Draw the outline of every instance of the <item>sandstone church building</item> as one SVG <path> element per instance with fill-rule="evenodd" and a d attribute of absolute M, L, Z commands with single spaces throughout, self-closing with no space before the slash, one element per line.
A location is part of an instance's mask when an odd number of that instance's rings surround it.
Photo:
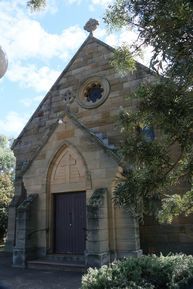
<path fill-rule="evenodd" d="M 137 62 L 135 72 L 122 77 L 110 64 L 114 49 L 108 45 L 94 37 L 92 33 L 93 29 L 93 20 L 86 27 L 90 34 L 51 88 L 14 143 L 13 148 L 16 159 L 15 195 L 9 209 L 9 219 L 6 249 L 13 252 L 13 266 L 23 267 L 38 260 L 64 260 L 69 260 L 89 266 L 100 266 L 115 259 L 130 255 L 139 256 L 142 252 L 149 253 L 155 252 L 184 251 L 188 253 L 193 253 L 192 245 L 193 239 L 193 224 L 187 219 L 181 223 L 177 222 L 172 225 L 158 225 L 154 220 L 147 220 L 140 229 L 135 219 L 122 209 L 115 207 L 112 200 L 114 179 L 120 170 L 120 161 L 115 152 L 119 145 L 120 139 L 120 132 L 116 124 L 118 115 L 121 107 L 136 107 L 135 100 L 126 100 L 126 96 L 143 82 L 152 80 L 154 76 L 147 68 Z"/>

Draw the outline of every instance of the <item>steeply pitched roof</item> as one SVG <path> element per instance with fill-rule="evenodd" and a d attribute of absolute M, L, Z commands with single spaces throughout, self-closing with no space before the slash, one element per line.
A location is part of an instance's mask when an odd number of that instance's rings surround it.
<path fill-rule="evenodd" d="M 41 102 L 31 117 L 21 132 L 17 138 L 13 143 L 12 147 L 13 151 L 18 142 L 23 136 L 25 133 L 26 129 L 34 117 L 38 112 L 41 108 L 44 103 L 49 96 L 50 93 L 55 86 L 65 74 L 69 69 L 76 59 L 81 50 L 91 41 L 95 41 L 102 46 L 107 48 L 109 51 L 113 52 L 115 49 L 102 41 L 94 37 L 90 34 L 83 43 L 72 58 L 63 71 L 54 83 Z"/>
<path fill-rule="evenodd" d="M 65 112 L 63 106 L 59 113 L 54 113 L 53 110 L 54 105 L 57 98 L 57 94 L 56 94 L 61 87 L 61 84 L 67 75 L 72 72 L 75 66 L 76 61 L 79 60 L 84 55 L 83 59 L 87 60 L 87 56 L 85 53 L 90 45 L 95 44 L 97 45 L 93 47 L 102 47 L 102 53 L 106 53 L 110 55 L 115 49 L 103 42 L 96 38 L 91 35 L 89 35 L 68 64 L 64 70 L 55 82 L 42 101 L 18 137 L 13 144 L 12 149 L 14 149 L 16 155 L 18 160 L 17 165 L 20 166 L 19 170 L 23 173 L 27 170 L 37 155 L 47 142 L 50 137 L 54 132 L 58 125 L 58 120 L 65 115 L 70 116 L 66 110 Z M 103 145 L 91 132 L 87 132 L 91 137 L 95 137 L 96 142 L 97 142 L 105 149 Z M 147 68 L 140 64 L 141 69 L 149 73 L 150 72 Z M 79 129 L 83 129 L 85 128 L 76 121 L 72 121 L 81 128 Z M 115 159 L 117 157 L 114 155 Z"/>

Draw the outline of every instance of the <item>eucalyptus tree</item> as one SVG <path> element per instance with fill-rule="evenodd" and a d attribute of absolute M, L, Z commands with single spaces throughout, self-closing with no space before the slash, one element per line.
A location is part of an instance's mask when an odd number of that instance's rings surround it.
<path fill-rule="evenodd" d="M 120 114 L 120 123 L 123 139 L 120 151 L 124 165 L 121 177 L 117 179 L 117 184 L 114 194 L 116 203 L 128 209 L 142 221 L 145 214 L 156 215 L 160 221 L 171 222 L 176 215 L 183 214 L 187 215 L 193 212 L 193 189 L 192 185 L 193 163 L 193 28 L 193 2 L 189 0 L 116 0 L 107 10 L 104 18 L 110 29 L 132 28 L 138 35 L 137 41 L 129 47 L 123 46 L 116 51 L 113 63 L 117 68 L 126 69 L 134 69 L 133 58 L 145 46 L 150 45 L 152 49 L 150 68 L 155 76 L 155 81 L 151 83 L 145 83 L 136 91 L 127 97 L 138 98 L 138 109 L 134 111 L 123 110 Z M 178 189 L 179 184 L 183 185 L 183 196 Z M 155 135 L 152 135 L 154 129 Z"/>

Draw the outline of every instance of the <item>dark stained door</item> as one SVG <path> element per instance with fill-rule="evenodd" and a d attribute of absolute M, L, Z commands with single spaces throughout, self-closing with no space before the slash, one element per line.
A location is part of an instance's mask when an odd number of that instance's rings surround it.
<path fill-rule="evenodd" d="M 86 217 L 86 196 L 85 192 L 75 192 L 71 193 L 56 194 L 54 199 L 55 215 L 55 228 L 54 233 L 55 253 L 76 254 L 83 254 L 85 249 L 85 239 Z"/>

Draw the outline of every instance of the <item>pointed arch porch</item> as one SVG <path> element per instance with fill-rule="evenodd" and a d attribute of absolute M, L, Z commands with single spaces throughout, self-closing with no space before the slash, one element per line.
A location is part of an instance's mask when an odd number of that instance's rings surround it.
<path fill-rule="evenodd" d="M 91 188 L 91 180 L 85 160 L 77 148 L 68 142 L 65 142 L 56 152 L 52 157 L 48 167 L 47 178 L 47 224 L 49 231 L 47 235 L 47 253 L 66 253 L 77 254 L 82 253 L 86 248 L 86 203 L 88 192 Z M 78 249 L 77 239 L 81 245 Z"/>

